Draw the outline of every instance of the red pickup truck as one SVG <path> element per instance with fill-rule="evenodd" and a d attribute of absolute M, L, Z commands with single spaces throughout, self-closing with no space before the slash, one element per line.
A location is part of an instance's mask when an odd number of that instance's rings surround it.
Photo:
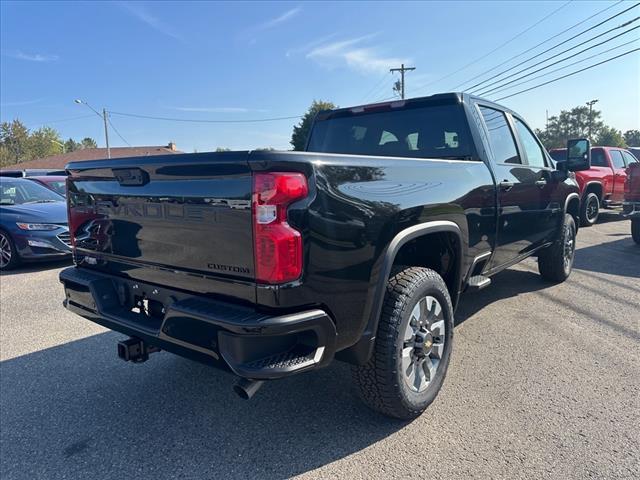
<path fill-rule="evenodd" d="M 625 197 L 623 205 L 623 216 L 631 218 L 631 231 L 633 239 L 637 244 L 640 244 L 640 161 L 629 165 L 627 173 L 627 181 L 625 187 Z"/>
<path fill-rule="evenodd" d="M 582 226 L 590 226 L 596 223 L 601 207 L 607 208 L 622 205 L 624 198 L 627 175 L 627 167 L 633 163 L 637 163 L 638 159 L 625 149 L 614 147 L 599 146 L 591 148 L 591 169 L 583 171 L 576 172 L 576 179 L 580 188 L 581 202 L 580 218 Z M 549 150 L 551 157 L 556 161 L 562 161 L 566 159 L 566 148 Z"/>

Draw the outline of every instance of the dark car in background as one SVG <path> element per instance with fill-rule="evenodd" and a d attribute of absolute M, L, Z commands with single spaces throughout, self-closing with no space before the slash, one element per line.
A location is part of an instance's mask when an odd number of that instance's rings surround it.
<path fill-rule="evenodd" d="M 26 177 L 28 180 L 36 182 L 57 193 L 61 195 L 66 197 L 66 176 L 43 175 L 45 176 L 32 176 Z"/>
<path fill-rule="evenodd" d="M 66 205 L 64 197 L 33 181 L 25 179 L 0 176 L 0 270 L 7 270 L 15 267 L 22 261 L 57 259 L 69 256 L 71 252 L 69 236 Z"/>

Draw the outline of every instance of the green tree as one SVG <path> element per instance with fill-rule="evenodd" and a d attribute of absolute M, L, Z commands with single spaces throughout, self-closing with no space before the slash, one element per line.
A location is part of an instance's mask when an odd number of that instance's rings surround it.
<path fill-rule="evenodd" d="M 57 130 L 46 126 L 30 132 L 20 120 L 16 119 L 11 122 L 0 122 L 0 166 L 6 167 L 18 164 L 22 162 L 57 154 L 61 153 L 64 144 L 64 151 L 68 152 L 84 148 L 96 148 L 96 141 L 89 137 L 85 137 L 80 143 L 70 138 L 64 143 Z"/>
<path fill-rule="evenodd" d="M 622 132 L 612 127 L 603 127 L 600 131 L 596 139 L 596 144 L 602 146 L 625 147 L 625 141 L 622 135 Z"/>
<path fill-rule="evenodd" d="M 215 150 L 215 152 L 227 152 L 232 150 L 226 147 L 217 147 Z"/>
<path fill-rule="evenodd" d="M 84 137 L 80 143 L 81 144 L 83 149 L 93 149 L 97 148 L 97 141 L 90 137 Z"/>
<path fill-rule="evenodd" d="M 45 126 L 33 131 L 29 137 L 29 159 L 42 158 L 47 156 L 59 154 L 60 152 L 60 145 L 62 142 L 59 133 L 53 128 Z"/>
<path fill-rule="evenodd" d="M 640 147 L 640 130 L 628 130 L 623 134 L 624 141 L 628 147 Z"/>
<path fill-rule="evenodd" d="M 10 122 L 2 122 L 0 125 L 0 161 L 3 166 L 11 165 L 27 159 L 29 155 L 29 131 L 25 125 L 17 119 Z"/>
<path fill-rule="evenodd" d="M 337 106 L 330 102 L 314 100 L 308 110 L 304 115 L 298 125 L 294 126 L 290 143 L 293 147 L 293 150 L 300 151 L 304 150 L 313 120 L 319 111 L 333 109 Z"/>
<path fill-rule="evenodd" d="M 592 139 L 596 137 L 604 125 L 601 119 L 601 112 L 593 109 L 590 113 L 588 106 L 579 106 L 567 111 L 563 110 L 556 116 L 549 117 L 547 125 L 544 130 L 536 130 L 536 133 L 547 149 L 556 148 L 560 148 L 566 146 L 567 140 L 571 138 L 591 137 Z"/>
<path fill-rule="evenodd" d="M 81 148 L 81 145 L 77 142 L 71 138 L 70 138 L 64 143 L 65 151 L 66 152 L 70 152 L 75 151 Z"/>

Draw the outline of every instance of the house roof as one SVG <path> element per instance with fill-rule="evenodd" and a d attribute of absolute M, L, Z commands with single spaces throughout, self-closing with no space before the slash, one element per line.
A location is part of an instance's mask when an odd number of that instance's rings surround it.
<path fill-rule="evenodd" d="M 82 161 L 107 159 L 107 148 L 92 148 L 90 149 L 84 149 L 57 155 L 21 162 L 17 164 L 4 167 L 0 170 L 31 169 L 64 169 L 66 164 L 73 161 Z M 114 147 L 111 148 L 111 158 L 118 158 L 175 154 L 183 153 L 175 148 L 175 144 L 171 143 L 163 146 Z"/>

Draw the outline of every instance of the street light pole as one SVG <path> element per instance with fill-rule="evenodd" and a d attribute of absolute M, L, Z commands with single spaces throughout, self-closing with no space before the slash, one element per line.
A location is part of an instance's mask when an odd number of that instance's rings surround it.
<path fill-rule="evenodd" d="M 586 102 L 586 104 L 589 108 L 588 127 L 588 136 L 589 140 L 591 140 L 592 128 L 592 108 L 594 104 L 598 102 L 598 99 L 595 99 L 588 102 Z"/>
<path fill-rule="evenodd" d="M 108 132 L 108 121 L 107 112 L 105 108 L 103 108 L 102 115 L 90 105 L 86 102 L 80 99 L 75 99 L 75 103 L 84 105 L 91 109 L 97 115 L 103 119 L 104 125 L 105 135 L 105 139 L 107 151 L 107 155 L 109 159 L 111 158 L 109 141 Z"/>

